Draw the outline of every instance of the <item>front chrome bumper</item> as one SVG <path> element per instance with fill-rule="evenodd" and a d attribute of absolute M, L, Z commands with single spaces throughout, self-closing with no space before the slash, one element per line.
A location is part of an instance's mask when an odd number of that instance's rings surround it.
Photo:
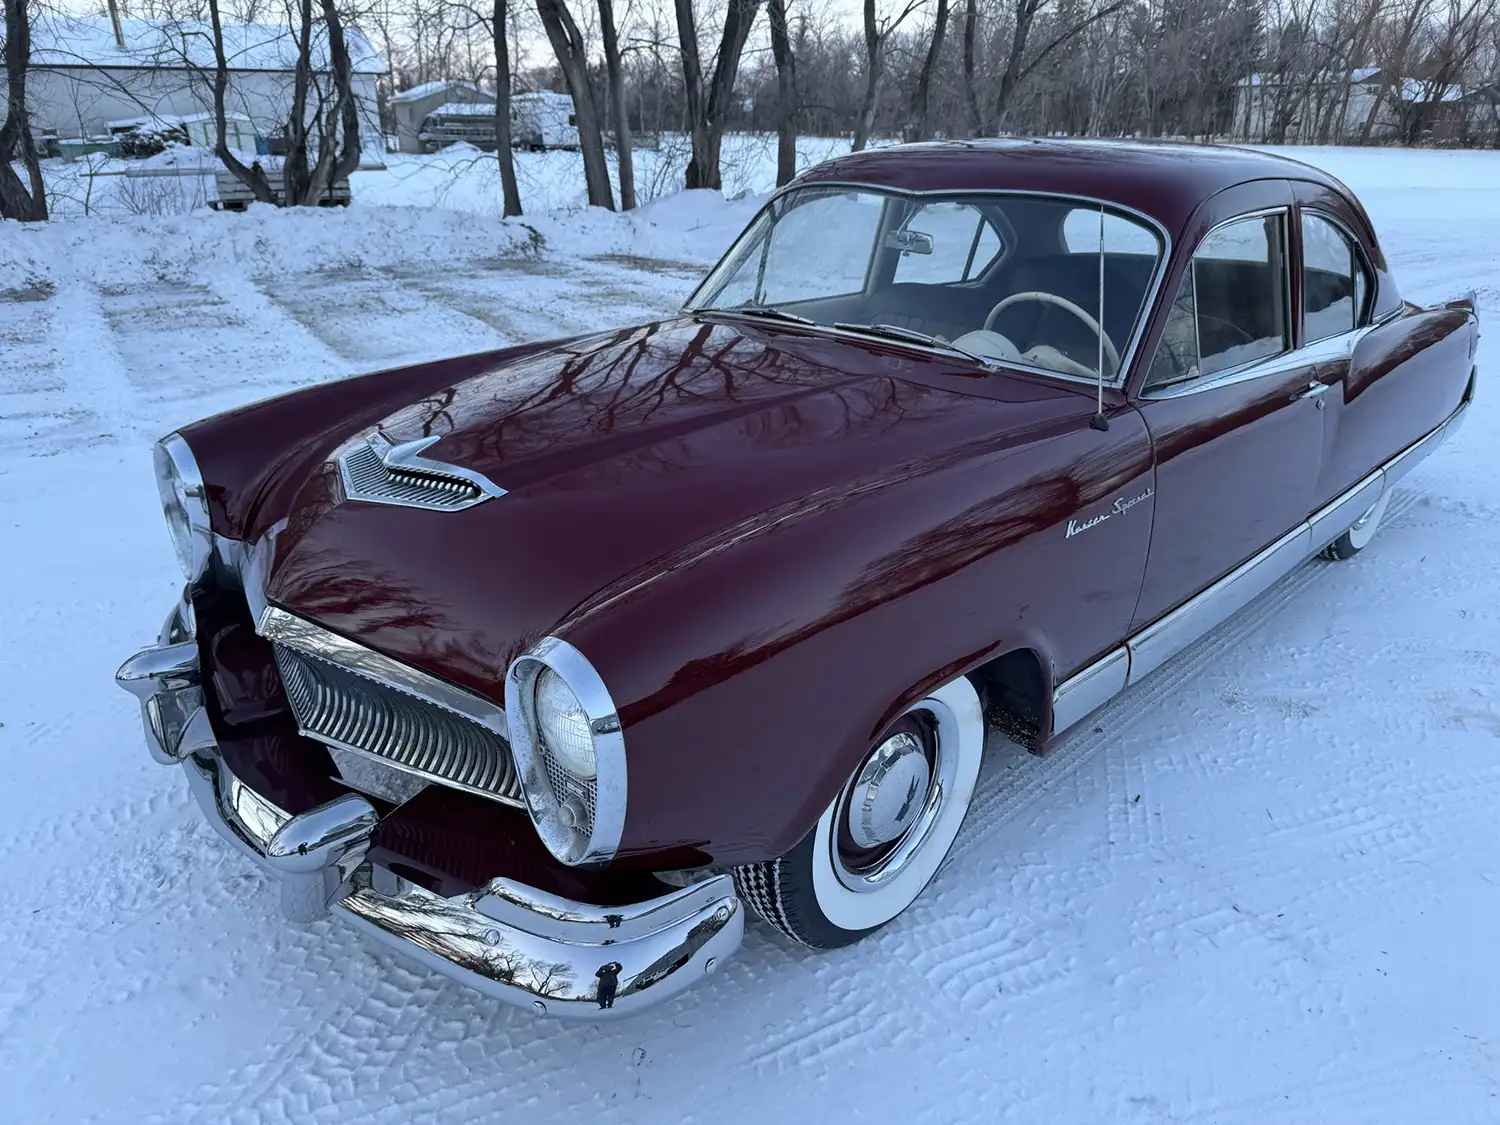
<path fill-rule="evenodd" d="M 220 757 L 204 707 L 190 605 L 185 602 L 172 612 L 156 645 L 125 661 L 116 680 L 140 700 L 148 748 L 157 761 L 183 764 L 191 790 L 210 824 L 228 841 L 282 881 L 283 909 L 292 920 L 306 921 L 328 912 L 404 955 L 485 994 L 539 1013 L 581 1019 L 619 1018 L 666 1001 L 712 971 L 740 947 L 745 913 L 728 875 L 720 875 L 663 896 L 625 906 L 598 907 L 565 899 L 502 877 L 472 892 L 446 899 L 366 859 L 380 822 L 373 806 L 354 792 L 293 817 L 235 777 Z"/>

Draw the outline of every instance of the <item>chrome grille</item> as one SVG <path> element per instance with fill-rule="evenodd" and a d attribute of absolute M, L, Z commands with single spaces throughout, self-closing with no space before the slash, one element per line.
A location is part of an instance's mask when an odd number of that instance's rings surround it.
<path fill-rule="evenodd" d="M 352 500 L 445 511 L 463 510 L 504 492 L 482 475 L 471 470 L 422 457 L 420 452 L 440 439 L 435 436 L 393 446 L 378 430 L 348 447 L 337 459 L 346 496 Z"/>
<path fill-rule="evenodd" d="M 525 804 L 507 741 L 496 732 L 466 716 L 278 641 L 273 648 L 291 708 L 303 733 L 340 748 L 372 755 L 397 767 L 432 780 L 515 805 Z"/>

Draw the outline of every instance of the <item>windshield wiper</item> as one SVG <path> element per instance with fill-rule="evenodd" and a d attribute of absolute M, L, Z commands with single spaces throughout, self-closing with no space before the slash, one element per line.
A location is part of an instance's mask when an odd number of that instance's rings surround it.
<path fill-rule="evenodd" d="M 887 324 L 861 324 L 846 322 L 835 322 L 834 329 L 923 345 L 967 357 L 986 369 L 993 369 L 999 365 L 998 360 L 961 347 L 941 337 L 916 330 Z"/>
<path fill-rule="evenodd" d="M 773 306 L 757 305 L 745 305 L 714 308 L 704 308 L 695 310 L 699 313 L 725 314 L 759 318 L 806 325 L 817 325 L 818 322 L 806 317 L 786 312 Z"/>

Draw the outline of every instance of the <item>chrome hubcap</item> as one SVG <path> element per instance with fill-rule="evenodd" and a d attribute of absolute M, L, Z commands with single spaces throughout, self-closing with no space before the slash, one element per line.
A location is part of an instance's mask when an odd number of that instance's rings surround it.
<path fill-rule="evenodd" d="M 1356 531 L 1362 530 L 1372 519 L 1380 506 L 1380 501 L 1376 501 L 1353 525 L 1351 530 Z"/>
<path fill-rule="evenodd" d="M 930 783 L 931 770 L 921 741 L 910 733 L 900 733 L 883 742 L 868 759 L 856 779 L 848 811 L 848 831 L 854 843 L 861 849 L 873 849 L 896 840 L 909 828 L 923 808 Z"/>
<path fill-rule="evenodd" d="M 861 893 L 875 892 L 897 877 L 922 847 L 952 782 L 953 756 L 944 754 L 936 729 L 910 715 L 898 723 L 870 753 L 844 789 L 835 817 L 835 839 L 831 841 L 834 872 L 845 888 Z"/>

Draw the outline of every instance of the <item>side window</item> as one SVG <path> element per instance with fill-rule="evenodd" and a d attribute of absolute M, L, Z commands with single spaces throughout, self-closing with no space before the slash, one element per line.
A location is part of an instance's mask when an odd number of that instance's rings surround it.
<path fill-rule="evenodd" d="M 1280 213 L 1231 222 L 1210 233 L 1197 250 L 1174 299 L 1145 387 L 1158 389 L 1278 354 L 1289 347 L 1285 215 Z"/>
<path fill-rule="evenodd" d="M 969 280 L 983 273 L 1001 252 L 1002 243 L 994 227 L 976 207 L 956 202 L 938 202 L 924 205 L 915 211 L 902 227 L 902 235 L 925 236 L 905 239 L 913 248 L 903 252 L 897 262 L 893 280 L 897 283 L 945 284 Z"/>
<path fill-rule="evenodd" d="M 1305 338 L 1308 343 L 1353 330 L 1359 326 L 1368 286 L 1363 264 L 1352 241 L 1346 233 L 1331 221 L 1314 213 L 1303 212 L 1301 222 L 1303 253 L 1303 307 Z"/>

